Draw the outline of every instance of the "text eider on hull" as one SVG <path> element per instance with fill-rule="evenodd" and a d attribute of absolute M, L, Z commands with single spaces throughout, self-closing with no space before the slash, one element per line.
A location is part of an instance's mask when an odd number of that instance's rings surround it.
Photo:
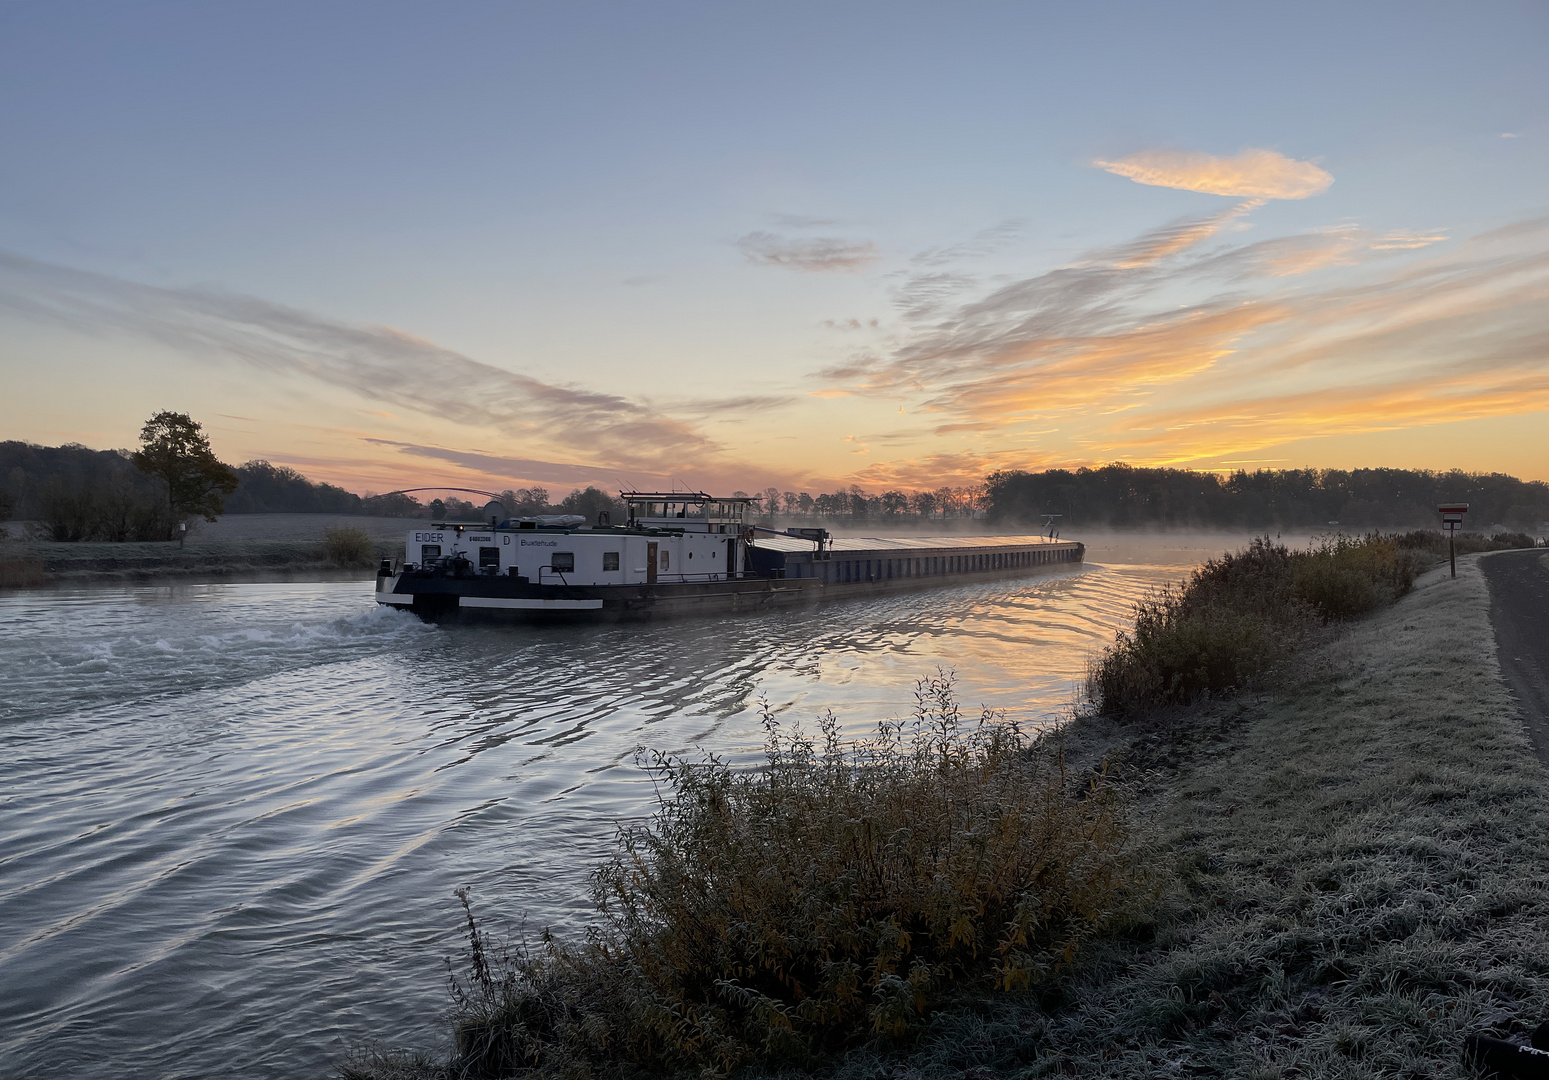
<path fill-rule="evenodd" d="M 487 507 L 485 522 L 441 522 L 409 531 L 403 561 L 384 560 L 376 581 L 376 600 L 434 619 L 465 618 L 639 620 L 672 616 L 760 610 L 1040 572 L 1081 563 L 1085 545 L 1038 535 L 958 537 L 834 538 L 822 529 L 769 530 L 748 525 L 751 499 L 694 493 L 621 492 L 630 514 L 626 524 L 612 525 L 604 513 L 594 525 L 577 516 L 506 518 L 498 502 Z"/>

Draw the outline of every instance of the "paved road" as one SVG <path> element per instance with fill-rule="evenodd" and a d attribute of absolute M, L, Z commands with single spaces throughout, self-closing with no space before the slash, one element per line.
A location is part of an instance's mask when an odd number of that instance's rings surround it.
<path fill-rule="evenodd" d="M 1519 702 L 1538 758 L 1549 767 L 1549 554 L 1541 549 L 1488 555 L 1479 561 L 1491 593 L 1491 618 L 1495 631 L 1503 676 Z"/>

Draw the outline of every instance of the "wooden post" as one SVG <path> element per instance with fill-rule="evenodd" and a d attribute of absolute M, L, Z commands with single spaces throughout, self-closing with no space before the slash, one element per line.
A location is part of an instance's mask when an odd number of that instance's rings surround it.
<path fill-rule="evenodd" d="M 1438 509 L 1442 517 L 1444 527 L 1448 533 L 1449 541 L 1449 562 L 1451 578 L 1456 578 L 1455 539 L 1455 533 L 1461 526 L 1463 518 L 1469 508 L 1467 503 L 1454 503 L 1439 506 Z"/>

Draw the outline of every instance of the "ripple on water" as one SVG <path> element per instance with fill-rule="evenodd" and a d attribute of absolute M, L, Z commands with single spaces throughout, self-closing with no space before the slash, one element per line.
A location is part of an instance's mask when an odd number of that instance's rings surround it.
<path fill-rule="evenodd" d="M 528 915 L 528 927 L 574 929 L 587 918 L 585 873 L 608 849 L 616 822 L 650 811 L 652 787 L 633 762 L 638 745 L 684 753 L 701 746 L 743 761 L 757 756 L 760 703 L 790 720 L 809 720 L 832 708 L 851 733 L 910 710 L 914 681 L 940 667 L 956 670 L 965 706 L 991 705 L 1026 723 L 1041 723 L 1067 707 L 1090 655 L 1108 640 L 1142 590 L 1178 574 L 1176 567 L 1089 567 L 1083 572 L 836 604 L 820 610 L 632 627 L 438 628 L 372 603 L 369 588 L 356 583 L 189 586 L 20 595 L 0 599 L 0 999 L 0 1071 L 9 1076 L 87 1077 L 280 1076 L 319 1074 L 350 1045 L 375 1037 L 435 1045 L 444 1002 L 442 957 L 458 947 L 451 888 L 471 883 L 483 908 Z"/>

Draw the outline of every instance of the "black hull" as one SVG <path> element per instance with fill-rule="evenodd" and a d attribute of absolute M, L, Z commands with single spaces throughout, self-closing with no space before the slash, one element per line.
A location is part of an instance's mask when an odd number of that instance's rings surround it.
<path fill-rule="evenodd" d="M 746 578 L 718 581 L 640 585 L 570 586 L 532 583 L 504 577 L 484 576 L 458 577 L 408 574 L 377 578 L 377 601 L 401 607 L 434 622 L 639 622 L 704 615 L 734 614 L 813 606 L 845 599 L 952 587 L 979 582 L 1043 576 L 1080 566 L 1083 552 L 1078 546 L 1068 559 L 1048 565 L 832 584 L 812 578 Z"/>

